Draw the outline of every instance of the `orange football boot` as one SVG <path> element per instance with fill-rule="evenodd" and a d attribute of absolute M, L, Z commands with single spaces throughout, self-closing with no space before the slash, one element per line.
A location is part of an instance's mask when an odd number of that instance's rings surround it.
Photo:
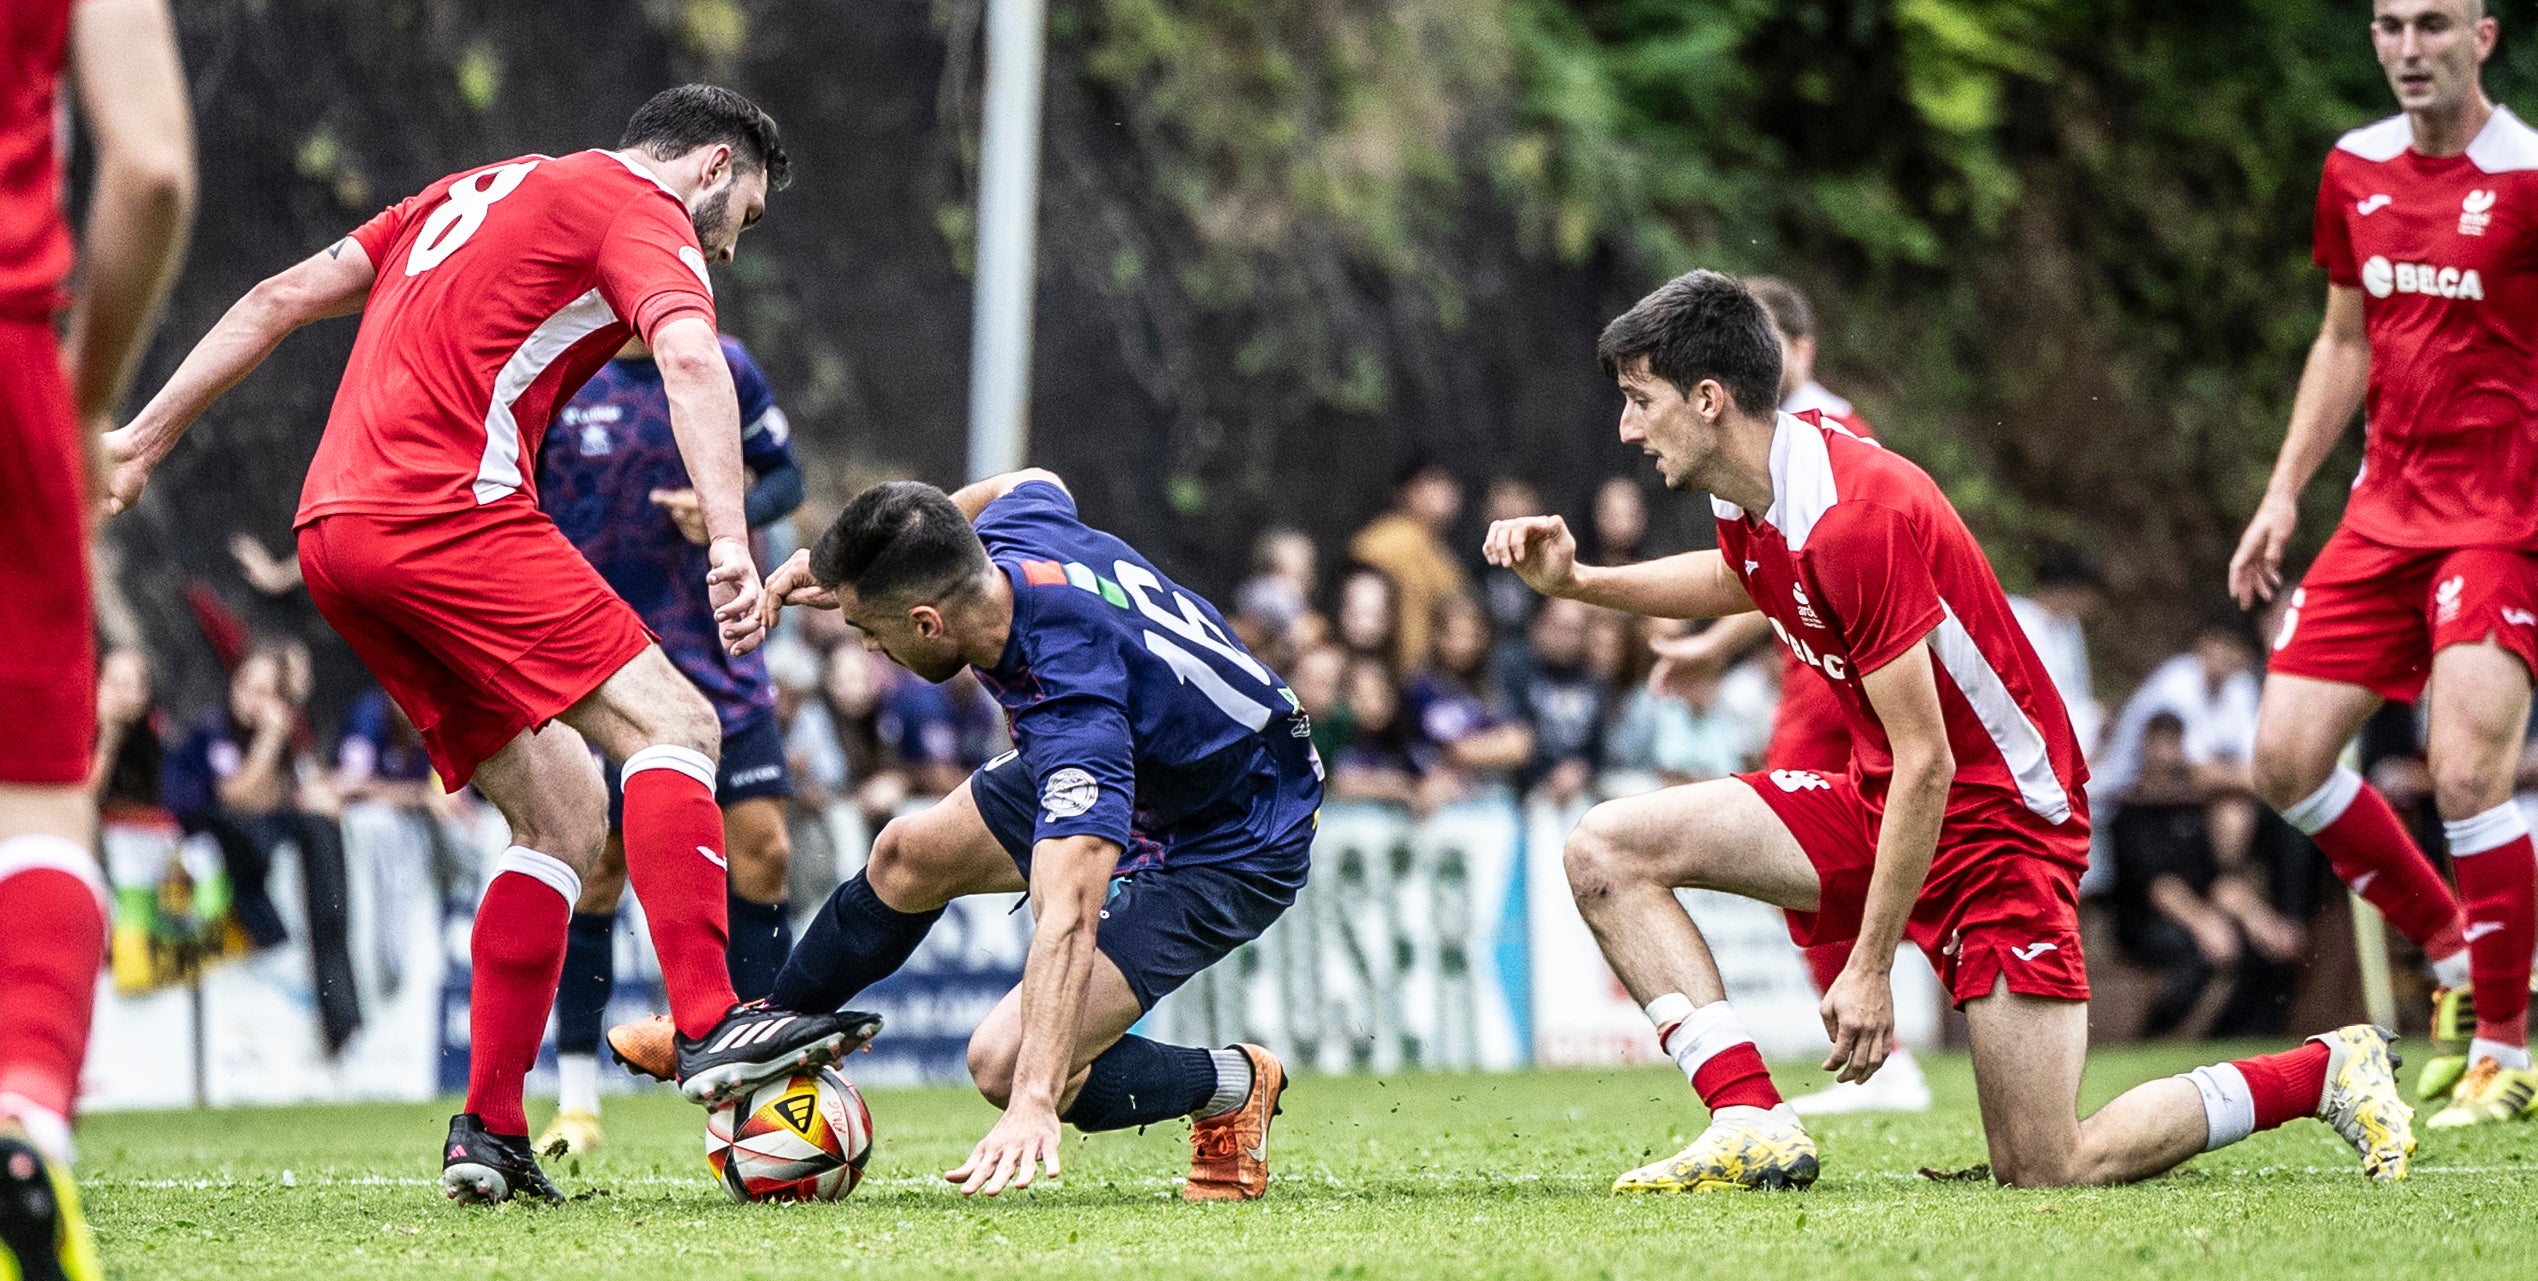
<path fill-rule="evenodd" d="M 655 1014 L 639 1020 L 609 1028 L 605 1038 L 613 1057 L 631 1073 L 663 1081 L 676 1079 L 676 1027 L 667 1015 Z"/>
<path fill-rule="evenodd" d="M 1279 1101 L 1287 1082 L 1281 1062 L 1265 1048 L 1250 1043 L 1236 1046 L 1251 1062 L 1254 1088 L 1241 1106 L 1218 1116 L 1194 1121 L 1191 1139 L 1194 1154 L 1184 1195 L 1187 1202 L 1256 1200 L 1266 1192 L 1269 1176 L 1266 1154 L 1269 1125 L 1280 1112 Z"/>

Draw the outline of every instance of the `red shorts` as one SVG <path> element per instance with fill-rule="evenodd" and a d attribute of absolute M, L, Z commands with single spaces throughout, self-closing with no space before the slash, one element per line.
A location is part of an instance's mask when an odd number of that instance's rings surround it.
<path fill-rule="evenodd" d="M 85 528 L 86 491 L 83 443 L 51 326 L 42 322 L 0 319 L 0 549 L 0 726 L 0 783 L 45 786 L 81 784 L 88 777 L 95 738 L 95 655 Z"/>
<path fill-rule="evenodd" d="M 2003 978 L 2013 993 L 2084 1002 L 2089 994 L 2077 914 L 2078 869 L 2038 852 L 2036 837 L 1999 822 L 1951 813 L 1943 824 L 1931 872 L 1907 921 L 1906 936 L 1923 950 L 1956 1005 L 1990 994 Z M 1814 912 L 1788 912 L 1792 939 L 1804 949 L 1857 939 L 1873 870 L 1878 820 L 1848 777 L 1780 769 L 1736 776 L 1756 791 L 1797 840 L 1820 877 L 1820 903 Z M 2085 828 L 2077 845 L 2085 849 Z"/>
<path fill-rule="evenodd" d="M 539 728 L 588 694 L 652 643 L 651 634 L 547 516 L 522 501 L 474 510 L 413 515 L 338 513 L 318 518 L 299 529 L 300 560 L 313 602 L 415 725 L 445 786 L 455 789 L 524 730 Z"/>
<path fill-rule="evenodd" d="M 2538 673 L 2538 556 L 2502 548 L 2420 549 L 2390 547 L 2339 527 L 2290 597 L 2267 670 L 2365 687 L 2392 701 L 2414 701 L 2427 682 L 2433 654 L 2451 645 L 2494 639 Z"/>
<path fill-rule="evenodd" d="M 1845 711 L 1823 677 L 1784 648 L 1779 698 L 1763 757 L 1765 768 L 1806 770 L 1837 776 L 1848 772 L 1852 744 Z"/>

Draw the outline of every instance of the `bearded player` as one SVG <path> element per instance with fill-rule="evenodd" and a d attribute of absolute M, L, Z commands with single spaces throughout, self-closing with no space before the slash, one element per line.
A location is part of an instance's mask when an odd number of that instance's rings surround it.
<path fill-rule="evenodd" d="M 97 807 L 87 782 L 96 723 L 83 425 L 112 412 L 153 329 L 182 255 L 194 197 L 193 139 L 184 78 L 164 0 L 32 0 L 0 7 L 0 478 L 0 531 L 11 550 L 0 566 L 0 721 L 10 731 L 0 742 L 0 1276 L 97 1278 L 98 1265 L 70 1178 L 71 1122 L 106 936 L 105 885 L 94 851 Z M 96 148 L 77 293 L 66 292 L 76 246 L 64 213 L 61 90 L 75 89 L 80 118 Z M 68 304 L 67 338 L 57 341 L 55 320 Z"/>
<path fill-rule="evenodd" d="M 1305 880 L 1323 777 L 1306 718 L 1288 687 L 1235 639 L 1214 607 L 1172 583 L 1124 541 L 1085 525 L 1054 474 L 1026 469 L 946 494 L 915 481 L 884 484 L 861 493 L 816 546 L 790 561 L 768 581 L 769 613 L 785 603 L 840 609 L 872 648 L 937 683 L 969 667 L 1007 710 L 1016 744 L 927 811 L 892 820 L 875 841 L 867 866 L 830 896 L 778 976 L 771 1007 L 831 1011 L 904 965 L 953 897 L 1029 892 L 1035 924 L 1021 982 L 975 1031 L 968 1052 L 973 1080 L 1003 1116 L 947 1179 L 986 1196 L 1059 1172 L 1061 1121 L 1089 1133 L 1191 1118 L 1193 1151 L 1186 1200 L 1253 1200 L 1267 1190 L 1266 1138 L 1286 1079 L 1277 1058 L 1253 1044 L 1215 1050 L 1162 1044 L 1128 1032 L 1161 998 L 1263 931 L 1291 904 Z M 657 1021 L 612 1029 L 610 1043 L 636 1071 L 662 1065 Z"/>
<path fill-rule="evenodd" d="M 1779 693 L 1761 763 L 1767 771 L 1796 770 L 1831 776 L 1848 772 L 1851 737 L 1839 703 L 1822 675 L 1784 648 Z M 1779 409 L 1792 415 L 1810 411 L 1866 440 L 1876 438 L 1852 403 L 1827 389 L 1813 376 L 1819 333 L 1812 305 L 1798 288 L 1777 278 L 1760 277 L 1745 283 L 1769 318 L 1782 352 Z M 1921 1112 L 1931 1101 L 1927 1080 L 1910 1050 L 1897 1040 L 1881 1070 L 1865 1081 L 1835 1081 L 1826 1088 L 1789 1100 L 1800 1116 L 1879 1111 Z M 1714 673 L 1772 636 L 1765 616 L 1757 610 L 1721 620 L 1696 635 L 1661 647 L 1662 662 Z M 1852 944 L 1840 941 L 1803 949 L 1812 982 L 1820 998 L 1847 965 Z"/>
<path fill-rule="evenodd" d="M 2084 765 L 2061 703 L 1974 539 L 1935 484 L 1907 461 L 1812 414 L 1774 414 L 1781 351 L 1761 306 L 1731 278 L 1697 270 L 1658 289 L 1604 330 L 1598 353 L 1627 396 L 1619 435 L 1653 456 L 1669 488 L 1711 492 L 1721 547 L 1618 568 L 1577 565 L 1574 539 L 1557 516 L 1494 523 L 1484 553 L 1544 593 L 1662 618 L 1723 617 L 1759 607 L 1782 642 L 1828 680 L 1849 722 L 1854 750 L 1847 773 L 1761 772 L 1602 803 L 1586 814 L 1564 851 L 1574 895 L 1606 958 L 1712 1114 L 1711 1125 L 1681 1153 L 1619 1176 L 1616 1192 L 1807 1186 L 1819 1171 L 1812 1138 L 1778 1094 L 1675 890 L 1694 887 L 1743 895 L 1785 909 L 1800 945 L 1856 944 L 1820 1006 L 1840 1080 L 1866 1080 L 1886 1060 L 1894 1028 L 1889 968 L 1905 937 L 1922 946 L 1967 1022 L 1993 1174 L 2017 1187 L 2117 1183 L 2152 1176 L 2204 1152 L 2305 1115 L 2327 1120 L 2357 1151 L 2370 1178 L 2402 1179 L 2414 1139 L 2381 1028 L 2349 1026 L 2282 1053 L 2218 1064 L 2134 1088 L 2083 1121 L 2075 1113 L 2087 1039 L 2087 993 L 2075 904 L 2089 844 Z"/>
<path fill-rule="evenodd" d="M 2325 320 L 2307 359 L 2271 484 L 2230 565 L 2230 589 L 2242 605 L 2275 596 L 2299 498 L 2360 407 L 2368 414 L 2364 461 L 2339 525 L 2286 603 L 2263 690 L 2253 768 L 2258 793 L 2319 845 L 2340 877 L 2423 950 L 2436 974 L 2434 1032 L 2441 1055 L 2426 1065 L 2418 1090 L 2450 1101 L 2426 1123 L 2440 1129 L 2523 1117 L 2538 1094 L 2527 1042 L 2528 985 L 2538 929 L 2538 863 L 2512 791 L 2538 659 L 2538 207 L 2538 133 L 2483 95 L 2479 72 L 2499 33 L 2478 0 L 2379 0 L 2371 39 L 2404 113 L 2342 137 L 2326 162 L 2315 218 L 2314 257 L 2330 278 Z M 2428 698 L 2429 765 L 2458 889 L 2455 899 L 2386 799 L 2337 757 L 2381 700 Z"/>
<path fill-rule="evenodd" d="M 112 505 L 126 507 L 188 426 L 297 327 L 360 310 L 363 322 L 298 509 L 299 557 L 313 601 L 415 724 L 446 787 L 474 782 L 505 816 L 513 835 L 478 908 L 472 936 L 469 1096 L 443 1150 L 445 1191 L 463 1201 L 561 1200 L 532 1157 L 520 1095 L 557 987 L 571 908 L 608 835 L 606 791 L 585 739 L 622 764 L 626 871 L 644 905 L 677 1028 L 676 1073 L 690 1099 L 709 1104 L 784 1071 L 837 1058 L 868 1037 L 875 1021 L 858 1016 L 777 1014 L 736 1004 L 726 971 L 725 836 L 714 794 L 719 737 L 714 710 L 653 642 L 638 618 L 538 507 L 534 466 L 551 414 L 633 335 L 654 351 L 708 537 L 708 588 L 726 648 L 743 654 L 760 640 L 759 590 L 743 510 L 740 412 L 716 329 L 707 261 L 725 261 L 789 170 L 773 121 L 734 91 L 693 84 L 660 93 L 635 113 L 617 149 L 519 158 L 453 175 L 388 209 L 324 251 L 260 284 L 222 318 L 133 423 L 109 436 Z"/>

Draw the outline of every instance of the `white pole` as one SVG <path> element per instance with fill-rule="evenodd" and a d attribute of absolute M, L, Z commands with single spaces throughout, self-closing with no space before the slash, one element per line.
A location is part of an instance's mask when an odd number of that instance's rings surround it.
<path fill-rule="evenodd" d="M 982 132 L 968 456 L 969 479 L 976 480 L 1025 466 L 1027 451 L 1037 180 L 1045 30 L 1045 0 L 988 0 L 986 86 Z"/>

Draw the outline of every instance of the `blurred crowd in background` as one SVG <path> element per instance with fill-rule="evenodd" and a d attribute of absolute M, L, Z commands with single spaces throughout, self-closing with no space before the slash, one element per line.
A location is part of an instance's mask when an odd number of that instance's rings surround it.
<path fill-rule="evenodd" d="M 1521 477 L 1499 477 L 1474 497 L 1444 464 L 1417 461 L 1397 475 L 1392 504 L 1335 549 L 1285 527 L 1259 534 L 1250 576 L 1224 605 L 1242 639 L 1281 673 L 1310 715 L 1333 801 L 1400 806 L 1419 816 L 1469 800 L 1568 806 L 1615 794 L 1759 769 L 1784 675 L 1774 641 L 1739 651 L 1697 625 L 1646 619 L 1536 594 L 1477 556 L 1486 520 L 1560 509 Z M 372 877 L 369 898 L 433 892 L 470 898 L 477 885 L 464 834 L 500 820 L 466 794 L 443 795 L 410 723 L 375 689 L 340 707 L 311 707 L 310 654 L 297 642 L 263 642 L 206 602 L 203 629 L 231 673 L 225 703 L 180 721 L 156 706 L 146 656 L 125 650 L 103 660 L 100 762 L 118 915 L 116 976 L 131 991 L 180 980 L 208 957 L 278 943 L 287 927 L 265 887 L 277 850 L 294 846 L 326 1043 L 339 1046 L 359 1024 L 350 975 L 347 877 Z M 2254 1036 L 2280 1033 L 2334 885 L 2320 855 L 2253 797 L 2250 773 L 2266 619 L 2218 614 L 2130 694 L 2100 703 L 2087 656 L 2104 589 L 2086 556 L 2060 549 L 2019 570 L 2034 586 L 2012 600 L 2090 747 L 2096 849 L 2084 892 L 2116 955 L 2092 954 L 2093 969 L 2123 964 L 2147 990 L 2137 1027 L 2105 1034 Z M 1000 709 L 968 674 L 932 686 L 868 651 L 837 614 L 795 609 L 766 649 L 795 781 L 795 904 L 817 904 L 855 843 L 903 808 L 941 795 L 1009 745 Z M 1681 549 L 1650 546 L 1649 495 L 1638 478 L 1612 477 L 1574 504 L 1582 560 L 1617 565 Z M 2391 706 L 2362 738 L 2363 768 L 2438 849 L 2420 726 L 2409 707 Z M 246 579 L 270 596 L 297 591 L 296 576 L 248 539 L 237 548 Z M 371 853 L 346 869 L 345 829 L 364 830 Z M 774 528 L 769 565 L 807 531 Z M 401 943 L 376 942 L 384 965 Z"/>

